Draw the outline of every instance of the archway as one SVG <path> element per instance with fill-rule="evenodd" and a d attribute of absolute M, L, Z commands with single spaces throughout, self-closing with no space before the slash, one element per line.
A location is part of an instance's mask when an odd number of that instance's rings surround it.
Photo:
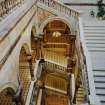
<path fill-rule="evenodd" d="M 71 30 L 69 26 L 63 21 L 57 19 L 50 21 L 44 28 L 43 32 L 44 34 L 44 42 L 45 42 L 44 46 L 45 44 L 44 49 L 44 55 L 45 59 L 51 60 L 55 62 L 65 66 L 67 67 L 68 62 L 67 57 L 71 57 L 73 52 L 74 41 L 76 41 L 72 38 L 76 36 L 74 36 L 71 34 Z"/>
<path fill-rule="evenodd" d="M 68 81 L 66 92 L 67 90 L 67 95 L 68 97 L 73 94 L 71 92 L 70 85 L 73 83 L 70 83 L 71 79 L 71 75 L 73 72 L 73 67 L 74 67 L 72 59 L 74 58 L 75 44 L 75 35 L 73 35 L 71 31 L 73 30 L 68 26 L 69 25 L 65 23 L 65 22 L 58 19 L 54 19 L 56 20 L 49 21 L 46 25 L 43 30 L 44 36 L 44 58 L 50 62 L 57 64 L 55 67 L 56 70 L 56 68 L 60 70 L 61 70 L 61 67 L 59 66 L 62 66 L 66 68 L 65 73 L 66 74 L 62 73 L 58 73 L 59 75 L 59 76 L 63 76 L 67 77 L 67 81 Z M 58 82 L 53 85 L 57 84 L 55 85 L 57 86 L 59 81 L 58 80 L 58 79 L 56 79 L 57 81 L 55 82 Z M 51 78 L 51 81 L 53 81 L 55 80 L 53 79 L 58 76 L 55 76 L 54 78 Z M 51 82 L 47 81 L 46 81 L 46 85 L 49 82 L 50 85 Z M 66 86 L 65 84 L 64 86 Z M 54 65 L 53 66 L 54 68 Z M 51 66 L 50 67 L 51 69 Z M 52 86 L 51 87 L 52 89 Z"/>
<path fill-rule="evenodd" d="M 0 96 L 0 105 L 16 105 L 14 101 L 13 103 L 13 96 L 15 93 L 13 89 L 9 87 L 1 91 Z"/>
<path fill-rule="evenodd" d="M 43 22 L 40 26 L 40 32 L 42 33 L 45 26 L 49 23 L 55 20 L 58 20 L 66 24 L 70 30 L 72 34 L 73 34 L 75 30 L 74 29 L 73 25 L 71 24 L 74 23 L 66 18 L 57 16 L 55 16 L 51 17 L 53 16 L 50 17 Z"/>
<path fill-rule="evenodd" d="M 54 42 L 54 38 L 55 38 L 55 42 L 57 42 L 62 43 L 60 42 L 66 39 L 60 39 L 64 34 L 65 36 L 65 37 L 71 34 L 71 30 L 69 26 L 67 24 L 60 20 L 56 19 L 54 20 L 53 20 L 46 24 L 46 25 L 43 30 L 44 34 L 44 35 L 48 40 L 49 36 Z M 55 36 L 54 34 L 55 32 Z M 47 35 L 47 36 L 46 37 L 46 35 Z M 59 39 L 59 40 L 58 41 L 58 39 Z"/>
<path fill-rule="evenodd" d="M 31 80 L 30 68 L 29 61 L 29 56 L 30 58 L 29 52 L 26 52 L 30 50 L 28 50 L 28 46 L 26 44 L 22 46 L 24 47 L 21 48 L 19 59 L 19 72 L 20 82 L 22 85 L 22 96 L 24 100 L 25 103 L 26 99 L 28 93 Z"/>

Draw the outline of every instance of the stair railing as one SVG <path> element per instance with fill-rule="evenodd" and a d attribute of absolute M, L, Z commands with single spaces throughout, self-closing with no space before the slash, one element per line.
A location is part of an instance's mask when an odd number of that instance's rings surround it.
<path fill-rule="evenodd" d="M 90 92 L 89 85 L 89 81 L 87 69 L 86 64 L 86 60 L 83 50 L 80 40 L 80 39 L 77 38 L 76 41 L 76 49 L 79 61 L 78 60 L 80 67 L 80 71 L 81 77 L 83 81 L 82 81 L 85 92 L 86 98 L 85 102 L 86 101 L 88 104 L 89 102 L 89 98 Z"/>
<path fill-rule="evenodd" d="M 31 82 L 29 90 L 27 97 L 27 99 L 25 105 L 37 105 L 37 101 L 40 88 L 37 83 L 38 82 L 32 81 Z"/>
<path fill-rule="evenodd" d="M 49 70 L 53 72 L 55 71 L 60 73 L 64 73 L 62 74 L 66 73 L 67 68 L 60 65 L 58 65 L 46 60 L 45 62 L 45 66 L 47 70 Z"/>
<path fill-rule="evenodd" d="M 4 0 L 0 2 L 0 18 L 4 16 L 6 14 L 7 14 L 13 9 L 17 6 L 21 4 L 24 0 Z"/>
<path fill-rule="evenodd" d="M 76 11 L 66 6 L 60 2 L 53 0 L 39 0 L 39 2 L 40 2 L 47 6 L 48 7 L 50 7 L 54 9 L 59 11 L 60 12 L 65 14 L 66 16 L 74 18 L 77 20 L 79 15 L 79 12 Z"/>
<path fill-rule="evenodd" d="M 56 52 L 51 52 L 53 51 L 47 50 L 45 48 L 44 53 L 44 57 L 45 59 L 50 61 L 51 59 L 51 61 L 59 64 L 60 65 L 67 66 L 67 57 L 63 55 Z"/>
<path fill-rule="evenodd" d="M 95 105 L 100 105 L 99 99 L 96 95 L 94 80 L 93 75 L 91 62 L 90 55 L 87 49 L 85 42 L 83 28 L 81 17 L 79 17 L 79 24 L 77 26 L 78 30 L 77 28 L 77 34 L 76 45 L 78 57 L 80 65 L 81 73 L 82 73 L 83 83 L 86 93 L 86 96 L 88 104 Z"/>

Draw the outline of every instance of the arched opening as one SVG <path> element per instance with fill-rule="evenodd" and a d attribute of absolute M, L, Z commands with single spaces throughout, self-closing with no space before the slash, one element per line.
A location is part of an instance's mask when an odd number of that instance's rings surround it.
<path fill-rule="evenodd" d="M 51 21 L 45 26 L 43 32 L 44 30 L 44 35 L 46 39 L 47 43 L 48 42 L 50 41 L 51 43 L 51 38 L 53 43 L 54 41 L 57 42 L 61 43 L 61 42 L 65 40 L 61 39 L 61 37 L 64 37 L 65 35 L 65 37 L 71 34 L 70 29 L 67 24 L 66 24 L 60 20 L 55 20 Z"/>
<path fill-rule="evenodd" d="M 27 55 L 27 51 L 25 51 L 29 49 L 25 49 L 24 45 L 21 49 L 19 59 L 19 72 L 20 82 L 22 85 L 22 96 L 24 100 L 25 103 L 26 99 L 28 93 L 31 80 L 30 68 L 29 61 L 29 57 L 28 59 L 29 55 L 28 53 Z M 25 46 L 27 46 L 26 44 Z"/>
<path fill-rule="evenodd" d="M 0 105 L 16 105 L 14 101 L 13 103 L 13 96 L 15 93 L 13 89 L 9 87 L 5 89 L 0 93 Z"/>
<path fill-rule="evenodd" d="M 43 54 L 45 61 L 45 70 L 42 71 L 42 73 L 41 77 L 39 81 L 39 83 L 42 87 L 43 89 L 42 93 L 43 99 L 45 103 L 45 105 L 49 104 L 53 105 L 57 104 L 58 105 L 62 104 L 63 105 L 68 105 L 68 98 L 71 100 L 72 93 L 70 88 L 72 87 L 71 84 L 71 74 L 73 73 L 73 69 L 74 65 L 72 64 L 72 60 L 74 56 L 75 47 L 75 36 L 71 34 L 71 30 L 68 26 L 67 24 L 60 20 L 56 20 L 51 21 L 44 27 L 43 32 L 44 33 L 43 38 Z M 65 101 L 64 103 L 60 101 L 57 101 L 52 104 L 51 103 L 51 99 L 55 99 L 60 100 L 59 97 L 63 97 Z M 49 99 L 47 96 L 47 95 L 50 97 Z M 54 72 L 52 73 L 50 73 L 50 72 Z M 47 94 L 46 92 L 47 90 Z M 57 98 L 54 98 L 55 97 Z"/>
<path fill-rule="evenodd" d="M 45 26 L 43 31 L 44 33 L 44 55 L 45 59 L 47 59 L 53 61 L 57 63 L 60 63 L 62 65 L 67 66 L 68 61 L 67 58 L 68 57 L 72 56 L 73 51 L 74 49 L 73 50 L 75 36 L 71 34 L 71 30 L 70 32 L 71 29 L 68 27 L 69 26 L 62 21 L 60 20 L 54 20 L 52 21 L 51 21 Z"/>

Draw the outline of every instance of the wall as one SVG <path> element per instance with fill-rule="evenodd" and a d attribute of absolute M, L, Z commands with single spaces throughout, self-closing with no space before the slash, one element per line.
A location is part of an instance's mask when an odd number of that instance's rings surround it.
<path fill-rule="evenodd" d="M 9 49 L 10 47 L 18 36 L 21 35 L 21 39 L 19 41 L 16 45 L 12 52 L 8 58 L 0 71 L 0 91 L 2 91 L 7 85 L 7 87 L 11 85 L 13 85 L 14 91 L 15 89 L 15 92 L 18 87 L 18 82 L 19 66 L 19 59 L 20 51 L 23 45 L 24 44 L 26 43 L 29 48 L 29 52 L 31 53 L 31 41 L 30 43 L 31 39 L 30 40 L 31 36 L 31 31 L 33 24 L 34 26 L 35 20 L 35 14 L 36 8 L 34 7 L 32 7 L 26 15 L 21 20 L 16 26 L 13 30 L 13 31 L 10 32 L 8 36 L 9 36 L 9 41 L 5 40 L 3 42 L 1 45 L 2 45 L 2 47 L 0 46 L 1 50 L 0 48 L 0 55 L 1 55 L 3 54 L 1 53 L 5 53 L 8 51 L 4 49 L 7 49 L 5 48 Z M 31 20 L 29 24 L 28 23 L 29 22 L 30 18 Z M 27 28 L 26 25 L 27 27 L 27 23 L 28 25 L 28 26 Z M 24 30 L 25 27 L 26 27 L 26 29 Z M 21 32 L 23 30 L 25 31 L 22 32 Z M 4 43 L 4 47 L 3 45 Z M 4 56 L 2 56 L 0 56 L 2 57 Z"/>

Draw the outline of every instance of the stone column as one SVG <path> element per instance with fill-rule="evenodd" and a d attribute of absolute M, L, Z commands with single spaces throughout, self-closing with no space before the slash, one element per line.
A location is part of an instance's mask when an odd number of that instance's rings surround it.
<path fill-rule="evenodd" d="M 32 61 L 32 55 L 26 55 L 28 56 L 28 60 L 30 69 L 31 79 L 34 80 L 34 73 Z"/>
<path fill-rule="evenodd" d="M 25 105 L 25 103 L 22 95 L 23 91 L 22 82 L 19 86 L 19 87 L 16 93 L 13 97 L 13 101 L 14 101 L 16 105 Z"/>

